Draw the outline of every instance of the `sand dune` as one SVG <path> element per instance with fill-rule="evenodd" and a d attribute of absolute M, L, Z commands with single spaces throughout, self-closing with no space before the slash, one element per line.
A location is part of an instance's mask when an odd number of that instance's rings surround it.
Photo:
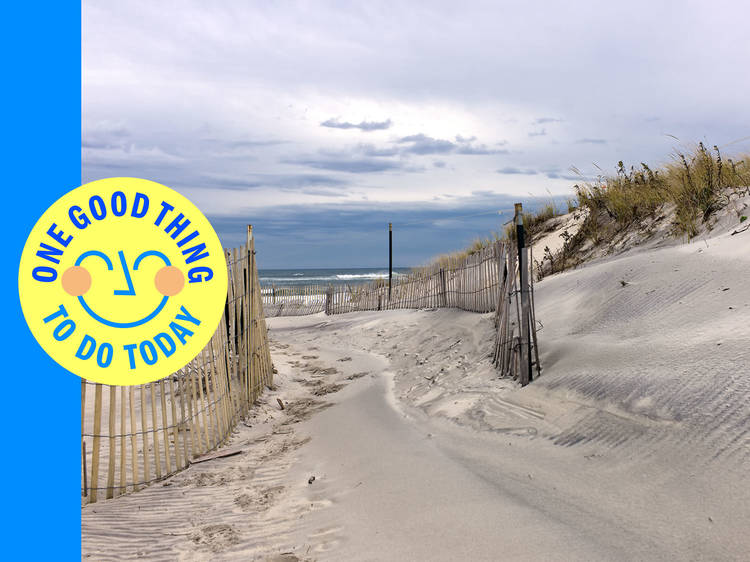
<path fill-rule="evenodd" d="M 263 398 L 253 419 L 239 431 L 230 447 L 241 446 L 243 454 L 196 465 L 156 487 L 83 509 L 83 554 L 96 560 L 125 558 L 217 560 L 743 560 L 750 549 L 750 492 L 747 475 L 750 462 L 750 292 L 750 231 L 679 246 L 632 252 L 545 279 L 537 287 L 537 317 L 545 326 L 539 334 L 543 376 L 524 389 L 498 377 L 489 362 L 493 317 L 451 310 L 368 313 L 271 319 L 270 323 L 279 388 Z M 278 397 L 288 404 L 284 411 L 275 404 Z"/>

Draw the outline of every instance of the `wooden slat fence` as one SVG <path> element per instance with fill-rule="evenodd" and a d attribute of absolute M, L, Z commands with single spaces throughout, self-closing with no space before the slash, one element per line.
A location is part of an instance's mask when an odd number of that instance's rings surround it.
<path fill-rule="evenodd" d="M 261 288 L 264 310 L 267 317 L 290 316 L 296 316 L 314 314 L 325 310 L 325 302 L 328 285 L 306 285 L 282 287 L 271 286 Z"/>
<path fill-rule="evenodd" d="M 256 264 L 252 228 L 248 226 L 248 243 L 241 248 L 225 251 L 229 278 L 227 302 L 222 320 L 209 343 L 191 363 L 165 379 L 138 386 L 109 386 L 82 380 L 81 393 L 82 461 L 82 500 L 84 504 L 115 497 L 163 479 L 188 466 L 192 460 L 224 444 L 238 421 L 244 418 L 266 385 L 272 385 L 273 372 Z"/>
<path fill-rule="evenodd" d="M 498 256 L 504 255 L 506 242 L 498 241 L 467 257 L 452 257 L 422 268 L 417 268 L 408 274 L 400 275 L 394 279 L 389 300 L 388 295 L 388 282 L 384 279 L 378 279 L 366 284 L 350 285 L 263 287 L 263 305 L 268 317 L 313 314 L 324 311 L 327 315 L 358 311 L 451 307 L 476 312 L 491 312 L 497 307 L 500 273 Z"/>
<path fill-rule="evenodd" d="M 275 287 L 263 289 L 263 306 L 268 316 L 308 315 L 323 312 L 329 315 L 353 312 L 404 309 L 456 308 L 479 313 L 495 312 L 496 331 L 493 361 L 502 375 L 517 378 L 525 385 L 532 380 L 532 366 L 540 374 L 537 344 L 536 322 L 533 303 L 533 273 L 531 269 L 530 248 L 522 248 L 523 264 L 519 264 L 517 244 L 513 241 L 497 241 L 466 257 L 451 257 L 398 276 L 392 285 L 389 299 L 388 280 L 378 279 L 366 284 L 347 285 Z"/>

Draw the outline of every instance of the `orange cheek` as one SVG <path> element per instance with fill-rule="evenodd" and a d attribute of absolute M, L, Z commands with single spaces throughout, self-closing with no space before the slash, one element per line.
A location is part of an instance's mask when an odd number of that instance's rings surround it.
<path fill-rule="evenodd" d="M 91 288 L 92 279 L 90 274 L 84 267 L 78 266 L 74 266 L 69 268 L 62 274 L 61 281 L 62 286 L 65 291 L 72 296 L 76 297 L 84 294 Z"/>
<path fill-rule="evenodd" d="M 165 266 L 158 271 L 154 280 L 156 288 L 160 293 L 166 296 L 174 296 L 180 293 L 184 287 L 185 279 L 183 274 L 180 269 L 174 266 Z"/>

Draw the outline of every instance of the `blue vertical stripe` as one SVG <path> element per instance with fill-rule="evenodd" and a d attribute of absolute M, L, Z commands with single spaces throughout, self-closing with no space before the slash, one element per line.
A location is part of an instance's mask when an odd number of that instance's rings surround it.
<path fill-rule="evenodd" d="M 3 55 L 3 144 L 2 235 L 9 237 L 3 245 L 7 262 L 3 267 L 3 367 L 4 392 L 0 400 L 2 460 L 4 559 L 80 560 L 80 379 L 58 366 L 44 353 L 25 324 L 20 307 L 17 284 L 19 262 L 25 238 L 46 208 L 64 193 L 78 186 L 81 180 L 80 143 L 81 72 L 80 65 L 81 5 L 71 2 L 17 3 L 4 6 Z"/>

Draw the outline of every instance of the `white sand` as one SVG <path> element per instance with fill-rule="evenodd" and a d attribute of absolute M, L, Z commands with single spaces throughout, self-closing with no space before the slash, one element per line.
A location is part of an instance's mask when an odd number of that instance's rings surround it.
<path fill-rule="evenodd" d="M 636 252 L 544 279 L 537 287 L 537 318 L 545 325 L 539 336 L 545 374 L 526 389 L 497 378 L 488 358 L 492 342 L 492 316 L 450 310 L 410 311 L 282 318 L 270 320 L 279 389 L 264 396 L 250 427 L 241 426 L 231 446 L 245 444 L 243 455 L 203 463 L 144 491 L 83 509 L 83 555 L 96 559 L 139 557 L 151 559 L 402 560 L 744 560 L 750 550 L 750 288 L 750 231 L 680 246 Z M 277 396 L 293 406 L 280 412 Z"/>

